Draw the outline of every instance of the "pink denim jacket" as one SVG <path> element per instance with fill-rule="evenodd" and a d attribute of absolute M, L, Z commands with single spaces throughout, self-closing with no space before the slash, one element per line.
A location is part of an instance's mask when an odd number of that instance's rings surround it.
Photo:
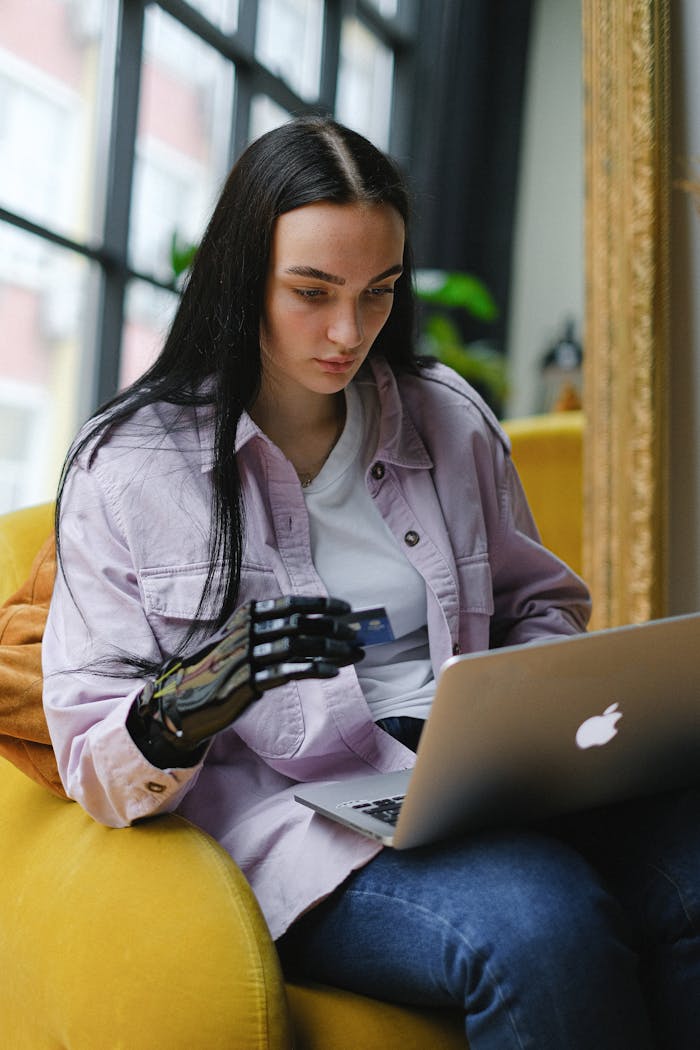
<path fill-rule="evenodd" d="M 144 681 L 101 673 L 99 661 L 126 653 L 156 660 L 174 649 L 197 609 L 208 564 L 213 433 L 209 409 L 156 405 L 140 411 L 132 420 L 113 429 L 102 444 L 82 454 L 67 483 L 60 532 L 65 578 L 59 570 L 44 640 L 45 709 L 64 787 L 98 821 L 117 827 L 174 809 L 216 837 L 249 878 L 274 937 L 379 851 L 378 845 L 311 813 L 292 799 L 295 782 L 403 768 L 412 765 L 414 754 L 374 725 L 352 666 L 332 680 L 295 682 L 268 692 L 211 743 L 203 761 L 195 768 L 162 770 L 152 766 L 137 749 L 124 724 Z M 397 380 L 382 358 L 370 362 L 381 405 L 380 438 L 365 479 L 371 496 L 406 555 L 426 580 L 430 649 L 435 673 L 450 655 L 585 630 L 590 596 L 581 580 L 541 545 L 509 454 L 509 441 L 479 397 L 453 372 L 441 366 Z M 240 600 L 326 592 L 312 564 L 305 499 L 292 465 L 245 414 L 238 428 L 237 450 L 246 511 L 246 531 Z"/>

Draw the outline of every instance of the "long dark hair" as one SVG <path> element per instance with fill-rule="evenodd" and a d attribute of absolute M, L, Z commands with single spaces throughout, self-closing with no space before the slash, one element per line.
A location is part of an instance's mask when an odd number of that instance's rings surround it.
<path fill-rule="evenodd" d="M 159 401 L 180 405 L 213 403 L 215 421 L 210 568 L 198 613 L 212 590 L 217 568 L 221 566 L 218 625 L 236 608 L 240 579 L 244 521 L 235 450 L 236 429 L 242 412 L 253 405 L 262 380 L 259 335 L 273 228 L 278 215 L 315 202 L 390 204 L 399 212 L 408 228 L 409 203 L 406 185 L 396 165 L 361 135 L 327 118 L 300 118 L 266 134 L 249 146 L 231 170 L 195 257 L 165 344 L 155 363 L 134 384 L 100 408 L 69 453 L 60 483 L 55 528 L 59 537 L 61 497 L 67 472 L 86 444 L 102 440 L 107 430 L 144 406 Z M 392 310 L 370 353 L 382 355 L 396 373 L 418 371 L 414 345 L 414 307 L 412 261 L 407 233 L 403 273 L 396 284 Z"/>

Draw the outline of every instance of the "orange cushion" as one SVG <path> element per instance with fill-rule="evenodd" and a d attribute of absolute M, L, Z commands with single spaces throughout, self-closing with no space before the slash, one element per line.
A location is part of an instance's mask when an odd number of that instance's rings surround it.
<path fill-rule="evenodd" d="M 16 593 L 10 597 L 0 609 L 0 753 L 30 777 L 60 796 L 65 797 L 51 745 L 42 705 L 41 643 L 55 576 L 55 545 L 52 537 L 47 539 L 35 559 L 29 577 Z"/>

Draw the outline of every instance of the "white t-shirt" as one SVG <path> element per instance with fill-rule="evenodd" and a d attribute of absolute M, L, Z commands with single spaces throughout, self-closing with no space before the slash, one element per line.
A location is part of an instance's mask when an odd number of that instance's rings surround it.
<path fill-rule="evenodd" d="M 429 655 L 425 581 L 411 565 L 378 512 L 366 488 L 365 475 L 377 446 L 378 400 L 372 379 L 358 379 L 346 389 L 346 420 L 343 432 L 318 475 L 304 491 L 309 519 L 313 562 L 330 595 L 347 600 L 355 609 L 385 606 L 396 640 L 365 648 L 365 658 L 355 667 L 374 720 L 401 714 L 426 719 L 436 684 Z"/>

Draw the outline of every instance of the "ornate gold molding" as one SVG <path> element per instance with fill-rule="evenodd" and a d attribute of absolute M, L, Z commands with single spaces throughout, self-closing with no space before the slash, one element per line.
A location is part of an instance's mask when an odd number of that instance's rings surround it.
<path fill-rule="evenodd" d="M 666 601 L 667 488 L 667 423 L 669 200 L 669 0 L 583 0 L 584 70 L 586 154 L 586 302 L 584 388 L 586 430 L 584 457 L 584 574 L 594 594 L 594 627 L 645 620 L 665 613 Z"/>

